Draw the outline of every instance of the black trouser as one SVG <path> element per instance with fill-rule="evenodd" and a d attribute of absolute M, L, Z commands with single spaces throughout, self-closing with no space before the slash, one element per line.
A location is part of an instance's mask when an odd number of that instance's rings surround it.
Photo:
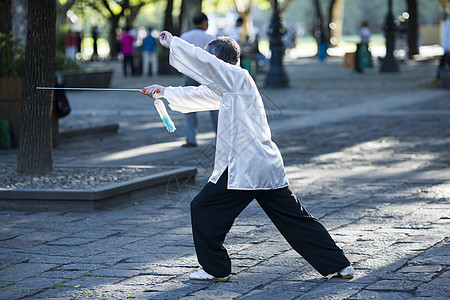
<path fill-rule="evenodd" d="M 440 79 L 440 70 L 445 68 L 447 64 L 450 68 L 450 51 L 447 51 L 446 53 L 445 51 L 440 60 L 440 61 L 437 73 L 437 79 Z"/>
<path fill-rule="evenodd" d="M 321 274 L 325 276 L 336 272 L 350 265 L 342 250 L 337 246 L 323 225 L 305 210 L 289 187 L 273 190 L 227 190 L 227 172 L 226 170 L 217 183 L 207 183 L 191 203 L 191 214 L 193 235 L 198 261 L 207 273 L 217 277 L 225 277 L 231 273 L 231 261 L 226 250 L 223 245 L 226 236 L 234 222 L 235 218 L 255 199 L 291 246 Z"/>
<path fill-rule="evenodd" d="M 135 75 L 135 70 L 134 66 L 133 55 L 124 55 L 123 68 L 123 75 L 126 76 L 127 74 L 127 65 L 129 65 L 131 69 L 131 75 Z"/>

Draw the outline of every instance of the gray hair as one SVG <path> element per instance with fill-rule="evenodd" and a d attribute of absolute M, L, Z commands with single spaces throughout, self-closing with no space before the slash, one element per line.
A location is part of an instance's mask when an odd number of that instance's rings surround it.
<path fill-rule="evenodd" d="M 237 42 L 233 38 L 224 36 L 219 36 L 211 41 L 205 48 L 205 50 L 214 55 L 220 59 L 226 62 L 237 66 L 240 62 L 240 48 Z"/>

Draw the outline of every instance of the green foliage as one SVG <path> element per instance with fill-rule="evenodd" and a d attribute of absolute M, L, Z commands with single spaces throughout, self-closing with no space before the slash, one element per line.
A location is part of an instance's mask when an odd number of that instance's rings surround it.
<path fill-rule="evenodd" d="M 80 67 L 77 63 L 77 62 L 69 58 L 67 58 L 63 52 L 58 51 L 57 53 L 56 51 L 55 64 L 55 71 L 75 70 L 81 69 L 80 68 Z"/>
<path fill-rule="evenodd" d="M 0 32 L 0 77 L 23 77 L 25 70 L 25 46 L 21 43 L 20 39 L 14 39 L 11 32 L 7 34 Z"/>
<path fill-rule="evenodd" d="M 69 26 L 68 24 L 64 24 L 59 28 L 56 29 L 56 52 L 64 52 L 65 50 L 65 39 L 68 29 L 69 31 Z"/>

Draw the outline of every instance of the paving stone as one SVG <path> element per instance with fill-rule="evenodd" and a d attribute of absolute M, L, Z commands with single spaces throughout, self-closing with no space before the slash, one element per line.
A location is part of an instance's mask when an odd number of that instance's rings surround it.
<path fill-rule="evenodd" d="M 70 246 L 78 246 L 89 243 L 95 241 L 92 239 L 78 238 L 67 237 L 69 238 L 63 238 L 49 242 L 46 244 L 51 245 Z"/>
<path fill-rule="evenodd" d="M 413 290 L 420 285 L 420 282 L 409 281 L 401 280 L 381 280 L 367 287 L 368 290 L 372 290 L 391 291 L 411 291 Z"/>
<path fill-rule="evenodd" d="M 37 292 L 36 290 L 32 289 L 24 288 L 20 289 L 12 288 L 4 288 L 0 289 L 0 298 L 3 299 L 18 299 L 33 295 Z"/>
<path fill-rule="evenodd" d="M 386 299 L 393 300 L 398 300 L 411 299 L 412 295 L 408 293 L 396 292 L 380 292 L 368 291 L 364 290 L 352 296 L 351 299 L 378 299 L 382 300 Z"/>
<path fill-rule="evenodd" d="M 32 276 L 33 276 L 51 269 L 57 267 L 57 265 L 51 264 L 24 263 L 20 263 L 12 266 L 6 269 L 0 270 L 0 279 L 6 281 L 12 282 L 16 282 Z"/>
<path fill-rule="evenodd" d="M 78 299 L 83 295 L 91 293 L 91 290 L 78 287 L 77 288 L 73 287 L 57 286 L 59 287 L 57 287 L 40 292 L 35 295 L 33 295 L 32 299 L 49 299 L 53 300 L 59 299 L 57 300 L 64 299 Z"/>
<path fill-rule="evenodd" d="M 87 272 L 85 271 L 70 271 L 54 269 L 55 270 L 50 270 L 39 274 L 40 277 L 45 278 L 65 279 L 73 279 L 87 274 Z"/>
<path fill-rule="evenodd" d="M 95 270 L 101 268 L 101 265 L 99 264 L 90 264 L 76 263 L 72 263 L 70 264 L 66 264 L 61 266 L 56 270 L 65 271 L 83 271 L 85 272 Z"/>
<path fill-rule="evenodd" d="M 164 282 L 172 278 L 173 276 L 152 275 L 140 275 L 129 278 L 119 282 L 122 285 L 145 286 L 148 286 Z"/>
<path fill-rule="evenodd" d="M 403 273 L 436 273 L 442 270 L 443 267 L 442 266 L 434 265 L 431 266 L 427 265 L 423 265 L 419 266 L 408 266 L 401 268 L 403 269 L 398 270 L 398 272 Z"/>
<path fill-rule="evenodd" d="M 50 288 L 54 286 L 56 286 L 64 282 L 66 280 L 62 279 L 49 278 L 41 277 L 31 277 L 33 278 L 28 278 L 21 281 L 15 283 L 10 288 L 27 289 L 38 291 Z"/>
<path fill-rule="evenodd" d="M 215 285 L 210 283 L 198 284 L 192 284 L 188 282 L 174 280 L 163 282 L 163 283 L 148 287 L 144 292 L 137 294 L 132 297 L 134 299 L 179 299 L 191 294 L 196 291 L 204 289 L 206 286 Z M 228 286 L 228 282 L 224 287 Z"/>
<path fill-rule="evenodd" d="M 69 287 L 80 288 L 90 288 L 90 289 L 94 288 L 96 289 L 104 285 L 107 285 L 114 284 L 123 280 L 124 278 L 113 277 L 109 277 L 91 276 L 89 274 L 81 277 L 76 278 L 72 280 L 68 281 L 63 284 L 63 286 Z"/>
<path fill-rule="evenodd" d="M 450 295 L 450 278 L 448 277 L 439 277 L 427 283 L 424 283 L 419 286 L 416 291 L 416 295 L 424 297 L 449 297 Z"/>
<path fill-rule="evenodd" d="M 431 264 L 444 265 L 450 265 L 450 255 L 433 255 L 423 254 L 416 257 L 410 261 L 410 263 L 415 264 L 421 265 L 423 264 L 427 265 Z"/>
<path fill-rule="evenodd" d="M 297 298 L 295 299 L 343 299 L 350 298 L 350 296 L 356 294 L 363 289 L 366 285 L 347 282 L 342 282 L 337 283 L 325 282 L 316 286 L 313 289 Z"/>
<path fill-rule="evenodd" d="M 102 268 L 93 271 L 88 274 L 91 276 L 110 277 L 127 278 L 135 276 L 140 274 L 141 272 L 138 270 L 129 270 L 113 268 Z"/>
<path fill-rule="evenodd" d="M 276 298 L 285 299 L 293 299 L 306 294 L 299 291 L 287 290 L 255 290 L 238 299 L 259 299 L 263 300 L 268 299 L 278 299 Z"/>
<path fill-rule="evenodd" d="M 65 246 L 61 246 L 53 245 L 55 246 L 45 245 L 41 245 L 33 247 L 24 249 L 21 250 L 26 253 L 39 254 L 46 253 L 53 256 L 62 256 L 77 257 L 81 257 L 94 256 L 104 251 L 106 249 L 95 249 L 88 247 L 85 245 L 78 247 Z"/>
<path fill-rule="evenodd" d="M 216 289 L 212 290 L 206 289 L 207 290 L 202 290 L 194 292 L 187 297 L 186 296 L 187 299 L 191 298 L 194 299 L 231 299 L 236 298 L 243 295 L 232 291 Z"/>

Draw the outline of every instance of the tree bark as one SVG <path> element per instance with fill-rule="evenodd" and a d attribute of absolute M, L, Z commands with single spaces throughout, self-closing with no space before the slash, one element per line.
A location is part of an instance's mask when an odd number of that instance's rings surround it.
<path fill-rule="evenodd" d="M 417 0 L 407 0 L 408 11 L 409 15 L 407 30 L 408 42 L 408 55 L 409 59 L 412 59 L 415 55 L 419 54 L 418 41 L 418 11 Z"/>
<path fill-rule="evenodd" d="M 234 3 L 239 16 L 243 19 L 242 30 L 239 41 L 244 42 L 246 37 L 253 29 L 253 20 L 250 18 L 252 10 L 252 0 L 248 1 L 246 8 L 244 4 L 241 0 L 234 0 Z"/>
<path fill-rule="evenodd" d="M 179 19 L 178 30 L 180 34 L 193 28 L 194 28 L 193 19 L 193 18 L 197 13 L 202 11 L 202 0 L 183 0 L 181 6 L 181 11 Z"/>
<path fill-rule="evenodd" d="M 168 30 L 166 31 L 173 32 L 174 30 L 174 26 L 172 14 L 173 10 L 173 0 L 167 0 L 167 4 L 165 12 L 164 24 L 163 25 L 163 30 Z"/>
<path fill-rule="evenodd" d="M 324 39 L 324 35 L 325 35 L 323 26 L 324 20 L 320 5 L 320 1 L 318 0 L 313 0 L 315 11 L 313 34 L 316 39 L 318 45 Z"/>
<path fill-rule="evenodd" d="M 19 173 L 36 174 L 45 174 L 53 170 L 52 151 L 52 143 L 51 120 L 52 100 L 51 91 L 37 91 L 36 86 L 52 86 L 54 82 L 55 38 L 55 25 L 56 17 L 55 0 L 41 0 L 39 1 L 28 1 L 28 23 L 25 65 L 26 69 L 22 91 L 21 123 L 17 161 L 17 170 Z"/>
<path fill-rule="evenodd" d="M 330 44 L 334 46 L 336 46 L 340 40 L 341 39 L 342 31 L 343 20 L 344 2 L 346 0 L 332 0 L 329 5 L 329 24 L 334 23 L 335 28 L 332 28 L 328 27 L 330 40 Z"/>

